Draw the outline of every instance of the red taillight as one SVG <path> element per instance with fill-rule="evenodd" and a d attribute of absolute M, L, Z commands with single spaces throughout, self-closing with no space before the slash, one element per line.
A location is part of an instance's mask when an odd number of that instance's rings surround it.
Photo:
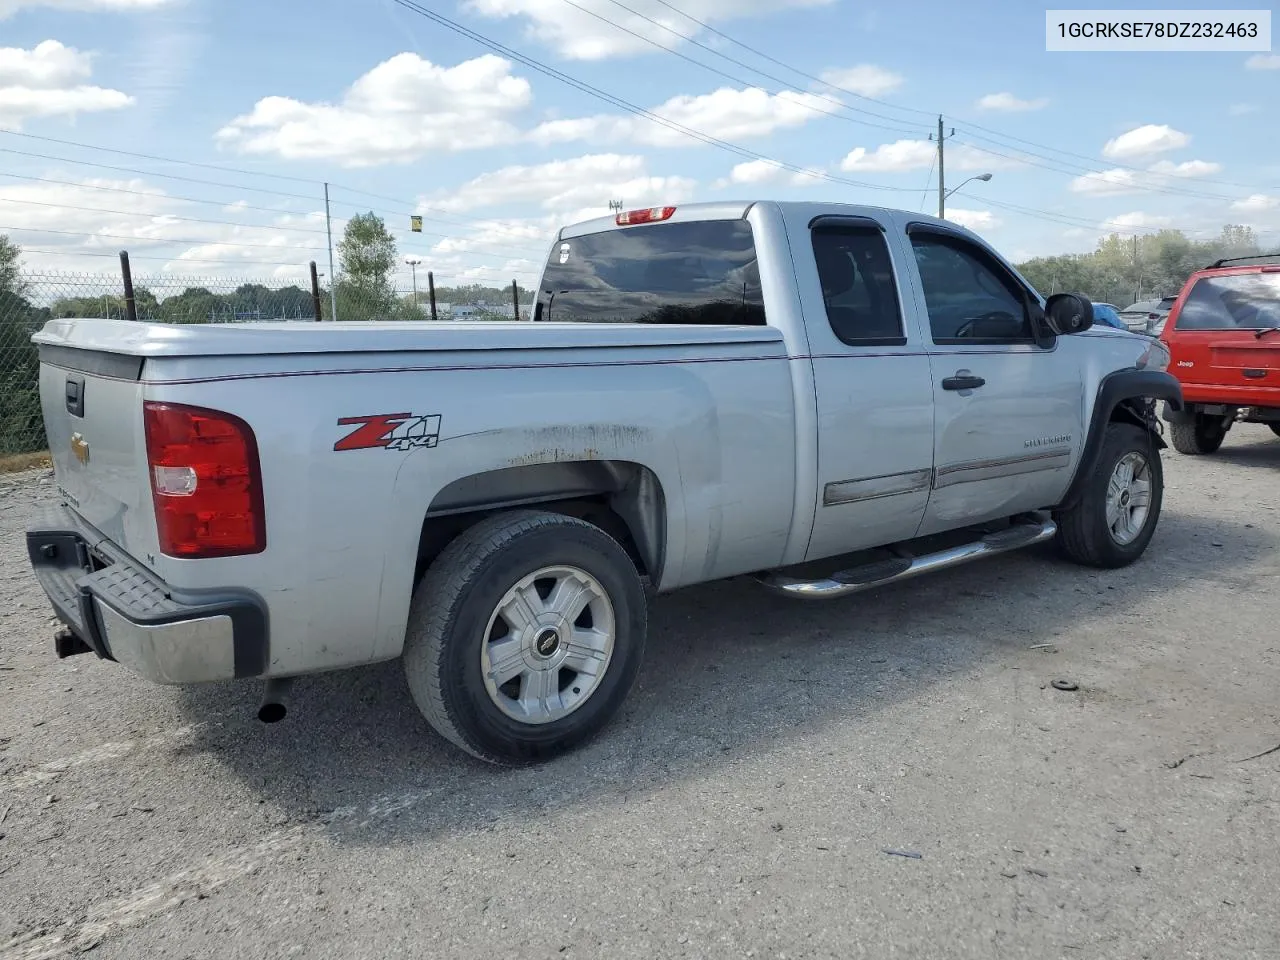
<path fill-rule="evenodd" d="M 150 476 L 160 549 L 166 555 L 181 558 L 202 558 L 259 553 L 265 549 L 265 522 L 258 451 L 252 429 L 240 418 L 214 410 L 175 404 L 144 402 L 144 422 Z"/>
<path fill-rule="evenodd" d="M 616 225 L 631 225 L 663 221 L 669 219 L 674 213 L 677 207 L 671 206 L 665 206 L 621 212 L 616 215 Z"/>

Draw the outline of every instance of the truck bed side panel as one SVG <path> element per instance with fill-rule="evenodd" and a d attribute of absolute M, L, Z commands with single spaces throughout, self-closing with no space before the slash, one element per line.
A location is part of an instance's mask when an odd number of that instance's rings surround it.
<path fill-rule="evenodd" d="M 158 557 L 156 571 L 175 586 L 200 587 L 252 582 L 268 604 L 271 621 L 270 674 L 326 669 L 396 656 L 402 648 L 420 530 L 426 513 L 441 491 L 458 481 L 517 465 L 597 460 L 631 461 L 652 470 L 665 491 L 666 563 L 656 579 L 661 590 L 778 564 L 791 524 L 794 420 L 787 361 L 777 334 L 766 330 L 752 343 L 728 329 L 723 343 L 545 351 L 499 351 L 462 358 L 444 352 L 364 358 L 280 358 L 293 369 L 263 375 L 215 374 L 210 360 L 150 360 L 146 397 L 205 405 L 241 416 L 255 428 L 261 453 L 267 520 L 267 550 L 258 556 L 186 561 Z M 382 431 L 376 419 L 399 416 Z"/>

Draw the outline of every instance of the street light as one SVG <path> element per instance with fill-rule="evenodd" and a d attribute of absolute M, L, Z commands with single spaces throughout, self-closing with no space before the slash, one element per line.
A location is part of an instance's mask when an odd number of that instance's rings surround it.
<path fill-rule="evenodd" d="M 988 172 L 967 179 L 960 184 L 950 190 L 946 191 L 943 196 L 944 200 L 949 197 L 965 185 L 970 182 L 977 180 L 986 182 L 992 180 L 993 174 Z"/>
<path fill-rule="evenodd" d="M 418 297 L 416 283 L 416 266 L 422 263 L 422 259 L 411 257 L 405 257 L 405 263 L 411 266 L 413 295 L 413 300 L 415 311 L 418 309 Z"/>

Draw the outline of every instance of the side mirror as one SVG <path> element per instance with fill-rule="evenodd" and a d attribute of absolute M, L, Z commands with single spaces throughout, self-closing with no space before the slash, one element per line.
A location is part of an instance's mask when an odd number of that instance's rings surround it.
<path fill-rule="evenodd" d="M 1055 335 L 1067 335 L 1080 333 L 1090 328 L 1095 320 L 1091 301 L 1082 295 L 1065 293 L 1059 293 L 1048 298 L 1044 307 L 1045 323 Z"/>

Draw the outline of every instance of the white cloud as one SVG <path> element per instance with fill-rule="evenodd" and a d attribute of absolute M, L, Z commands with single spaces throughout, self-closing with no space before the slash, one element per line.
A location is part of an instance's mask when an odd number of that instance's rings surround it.
<path fill-rule="evenodd" d="M 1246 68 L 1258 70 L 1280 70 L 1280 54 L 1263 54 L 1259 53 L 1252 56 L 1246 61 Z"/>
<path fill-rule="evenodd" d="M 1253 104 L 1242 103 L 1230 105 L 1229 114 L 1233 116 L 1241 116 L 1256 112 L 1259 108 Z"/>
<path fill-rule="evenodd" d="M 846 172 L 901 172 L 928 168 L 936 162 L 936 144 L 925 140 L 902 139 L 891 143 L 883 144 L 870 151 L 863 147 L 857 147 L 844 157 L 839 167 Z M 1002 169 L 1021 165 L 1020 161 L 996 156 L 964 144 L 958 144 L 947 149 L 945 157 L 947 168 L 961 171 Z"/>
<path fill-rule="evenodd" d="M 309 259 L 323 259 L 323 213 L 311 214 L 306 230 L 284 229 L 287 224 L 278 221 L 254 222 L 246 210 L 233 220 L 214 206 L 203 210 L 175 199 L 143 179 L 90 178 L 77 182 L 0 185 L 0 212 L 5 222 L 24 229 L 12 231 L 11 238 L 24 248 L 24 259 L 31 269 L 52 269 L 89 273 L 114 273 L 113 257 L 121 248 L 131 251 L 137 275 L 175 271 L 219 275 L 305 273 Z"/>
<path fill-rule="evenodd" d="M 548 212 L 568 216 L 568 211 L 595 210 L 594 216 L 607 214 L 609 200 L 620 199 L 627 207 L 639 207 L 659 203 L 676 203 L 691 199 L 696 185 L 695 181 L 679 176 L 662 177 L 649 175 L 644 157 L 632 155 L 598 154 L 529 166 L 510 166 L 483 174 L 454 189 L 424 201 L 424 206 L 444 211 L 456 211 L 533 204 Z"/>
<path fill-rule="evenodd" d="M 1121 167 L 1087 174 L 1072 179 L 1069 188 L 1072 192 L 1098 196 L 1117 195 L 1147 191 L 1165 186 L 1170 178 L 1192 178 L 1209 176 L 1218 172 L 1223 168 L 1216 162 L 1192 160 L 1179 163 L 1163 160 L 1152 164 L 1145 172 Z"/>
<path fill-rule="evenodd" d="M 511 122 L 533 99 L 528 81 L 512 75 L 510 61 L 489 54 L 449 67 L 441 67 L 408 52 L 388 59 L 357 79 L 338 104 L 304 102 L 280 95 L 260 99 L 250 113 L 236 118 L 217 132 L 217 141 L 242 153 L 277 155 L 287 159 L 327 159 L 348 167 L 412 161 L 432 151 L 457 151 L 486 148 L 514 141 L 520 135 Z"/>
<path fill-rule="evenodd" d="M 1128 131 L 1106 143 L 1102 152 L 1105 157 L 1115 160 L 1120 160 L 1143 157 L 1184 147 L 1190 142 L 1190 136 L 1167 125 L 1146 124 Z"/>
<path fill-rule="evenodd" d="M 682 46 L 682 41 L 703 32 L 697 24 L 654 0 L 630 0 L 626 5 L 635 13 L 630 13 L 608 0 L 575 0 L 575 6 L 556 0 L 470 0 L 465 9 L 495 19 L 521 18 L 527 25 L 529 34 L 535 39 L 550 46 L 562 57 L 578 60 L 599 60 L 643 53 L 662 54 L 650 41 L 672 49 Z M 678 6 L 680 11 L 706 23 L 755 17 L 790 9 L 827 5 L 835 0 L 683 0 Z"/>
<path fill-rule="evenodd" d="M 1136 192 L 1141 189 L 1136 172 L 1126 169 L 1117 168 L 1078 176 L 1070 182 L 1070 188 L 1072 192 L 1102 196 Z"/>
<path fill-rule="evenodd" d="M 21 9 L 40 7 L 89 12 L 101 11 L 108 12 L 126 12 L 148 10 L 172 4 L 176 0 L 0 0 L 0 20 L 6 19 Z"/>
<path fill-rule="evenodd" d="M 649 111 L 667 120 L 714 138 L 733 141 L 767 137 L 781 129 L 799 127 L 824 113 L 831 114 L 837 107 L 820 96 L 792 91 L 771 94 L 759 88 L 736 89 L 725 87 L 708 94 L 675 96 Z M 542 145 L 581 140 L 609 146 L 628 142 L 658 147 L 688 146 L 702 142 L 681 131 L 639 116 L 597 115 L 592 117 L 547 121 L 530 131 L 529 138 Z"/>
<path fill-rule="evenodd" d="M 758 186 L 781 183 L 791 186 L 811 186 L 821 184 L 827 179 L 822 171 L 815 168 L 804 172 L 794 171 L 782 166 L 779 162 L 767 159 L 760 159 L 741 163 L 734 166 L 727 177 L 719 179 L 712 184 L 713 188 L 720 189 L 731 186 Z"/>
<path fill-rule="evenodd" d="M 1039 98 L 1030 100 L 1020 99 L 1008 92 L 1001 92 L 983 96 L 976 105 L 981 109 L 1005 112 L 1022 112 L 1038 110 L 1046 106 L 1049 101 L 1045 98 Z"/>
<path fill-rule="evenodd" d="M 1192 178 L 1210 176 L 1221 171 L 1222 167 L 1220 163 L 1198 160 L 1193 160 L 1177 163 L 1167 160 L 1161 160 L 1149 167 L 1148 172 L 1162 176 Z"/>
<path fill-rule="evenodd" d="M 877 98 L 885 95 L 899 88 L 905 80 L 902 76 L 875 65 L 865 64 L 848 68 L 827 70 L 821 74 L 822 81 L 828 85 L 866 97 Z"/>
<path fill-rule="evenodd" d="M 60 116 L 72 117 L 81 113 L 120 109 L 134 104 L 133 98 L 119 91 L 84 83 L 92 76 L 92 55 L 47 39 L 29 50 L 15 47 L 0 48 L 0 129 L 20 130 L 25 122 L 37 118 Z"/>
<path fill-rule="evenodd" d="M 978 233 L 998 227 L 1002 222 L 989 211 L 985 210 L 974 210 L 954 208 L 947 208 L 946 213 L 946 219 Z"/>
<path fill-rule="evenodd" d="M 1099 224 L 1099 228 L 1110 231 L 1127 231 L 1141 232 L 1145 230 L 1157 229 L 1169 225 L 1172 221 L 1172 217 L 1148 214 L 1140 211 L 1135 211 L 1112 217 Z"/>
<path fill-rule="evenodd" d="M 328 273 L 323 209 L 283 212 L 256 209 L 241 201 L 223 205 L 194 205 L 180 200 L 140 178 L 72 180 L 63 174 L 63 183 L 0 184 L 0 221 L 24 229 L 11 231 L 11 238 L 23 248 L 23 259 L 30 271 L 57 271 L 114 276 L 119 272 L 113 261 L 121 248 L 131 251 L 140 286 L 159 275 L 218 277 L 230 283 L 253 277 L 305 281 L 309 260 L 316 260 L 322 273 Z M 482 223 L 461 227 L 436 223 L 439 232 L 459 234 L 459 242 L 440 240 L 427 252 L 422 236 L 415 243 L 407 232 L 396 233 L 402 254 L 411 252 L 423 258 L 418 274 L 435 269 L 439 283 L 458 276 L 529 279 L 555 227 L 550 220 L 525 226 Z M 344 220 L 334 221 L 335 243 L 340 239 Z M 402 287 L 407 291 L 410 277 L 405 267 Z"/>
<path fill-rule="evenodd" d="M 1274 210 L 1280 207 L 1280 196 L 1273 196 L 1261 193 L 1255 193 L 1244 199 L 1235 201 L 1231 205 L 1231 209 L 1248 213 L 1259 213 Z"/>

